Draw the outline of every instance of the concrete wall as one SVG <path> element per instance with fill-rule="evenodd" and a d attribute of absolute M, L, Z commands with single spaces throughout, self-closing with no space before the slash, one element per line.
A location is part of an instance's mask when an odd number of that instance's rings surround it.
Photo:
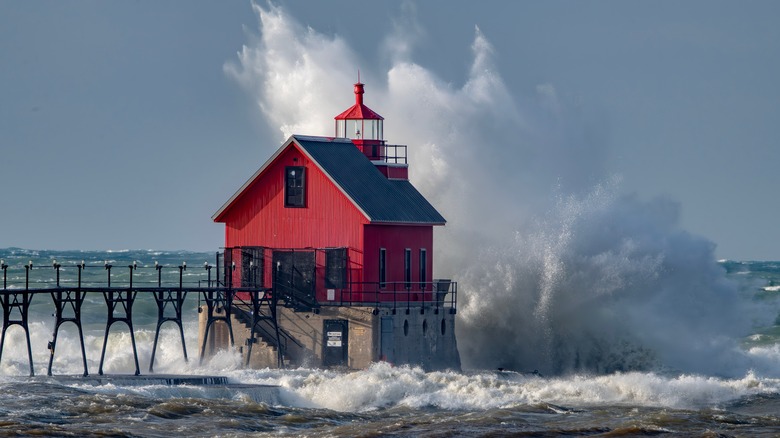
<path fill-rule="evenodd" d="M 323 307 L 317 312 L 295 312 L 288 308 L 278 307 L 278 322 L 281 330 L 295 339 L 286 341 L 286 363 L 291 366 L 321 367 L 326 340 L 324 326 L 325 320 L 346 320 L 348 325 L 348 342 L 346 368 L 362 369 L 379 360 L 386 360 L 397 365 L 405 364 L 419 366 L 426 370 L 460 369 L 460 361 L 454 329 L 455 317 L 448 309 L 419 308 L 397 309 L 394 314 L 391 309 L 380 309 L 376 315 L 372 307 Z M 253 346 L 250 367 L 257 368 L 277 366 L 276 350 L 259 339 Z M 226 326 L 223 322 L 215 322 L 212 327 L 206 351 L 207 356 L 220 348 L 225 348 L 230 344 Z M 249 335 L 249 328 L 234 317 L 233 328 L 236 345 L 245 354 L 247 349 L 245 342 Z M 204 310 L 200 315 L 199 349 L 204 334 L 206 318 Z M 384 336 L 382 332 L 383 319 L 386 326 Z"/>
<path fill-rule="evenodd" d="M 367 368 L 378 356 L 375 347 L 374 337 L 376 322 L 370 308 L 327 307 L 320 309 L 320 313 L 308 312 L 294 312 L 290 309 L 280 307 L 278 313 L 278 323 L 283 330 L 296 338 L 304 346 L 296 351 L 288 345 L 291 362 L 303 366 L 318 367 L 322 365 L 323 346 L 325 339 L 323 329 L 325 320 L 336 320 L 340 319 L 348 321 L 348 340 L 347 367 L 355 369 Z"/>
<path fill-rule="evenodd" d="M 392 320 L 392 331 L 382 336 L 380 326 L 380 339 L 378 343 L 379 347 L 386 356 L 387 360 L 397 365 L 406 364 L 420 366 L 426 370 L 460 369 L 460 360 L 454 330 L 455 315 L 450 313 L 448 309 L 440 309 L 437 314 L 434 309 L 413 308 L 408 310 L 404 309 L 398 310 L 395 315 L 389 310 L 381 312 L 377 317 L 379 325 L 383 317 Z"/>

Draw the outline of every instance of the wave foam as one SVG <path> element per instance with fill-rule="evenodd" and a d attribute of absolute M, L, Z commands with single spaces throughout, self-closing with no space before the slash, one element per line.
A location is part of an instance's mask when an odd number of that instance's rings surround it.
<path fill-rule="evenodd" d="M 255 371 L 237 371 L 231 376 L 244 382 L 280 385 L 283 389 L 282 400 L 284 404 L 305 408 L 322 408 L 345 412 L 362 412 L 398 406 L 413 408 L 432 407 L 451 410 L 487 410 L 529 405 L 549 404 L 572 408 L 600 405 L 617 405 L 692 409 L 721 406 L 744 397 L 762 394 L 776 394 L 780 389 L 780 379 L 763 378 L 751 372 L 740 378 L 730 379 L 692 375 L 666 376 L 653 373 L 632 372 L 598 376 L 582 375 L 549 378 L 511 372 L 485 372 L 472 374 L 452 372 L 424 372 L 418 368 L 394 367 L 384 363 L 378 363 L 365 370 L 348 373 L 303 369 L 284 371 L 265 370 Z"/>

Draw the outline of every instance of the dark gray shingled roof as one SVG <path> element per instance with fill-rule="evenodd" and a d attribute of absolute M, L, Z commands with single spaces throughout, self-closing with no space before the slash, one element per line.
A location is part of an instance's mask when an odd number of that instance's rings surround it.
<path fill-rule="evenodd" d="M 364 154 L 359 151 L 352 142 L 346 139 L 300 136 L 295 135 L 293 139 L 320 167 L 369 218 L 371 222 L 387 223 L 445 224 L 445 220 L 439 213 L 408 180 L 388 180 Z"/>

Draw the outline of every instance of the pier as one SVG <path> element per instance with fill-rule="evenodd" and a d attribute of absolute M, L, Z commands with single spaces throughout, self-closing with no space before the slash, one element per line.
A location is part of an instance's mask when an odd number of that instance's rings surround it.
<path fill-rule="evenodd" d="M 303 249 L 284 249 L 257 247 L 232 247 L 216 253 L 213 262 L 189 264 L 184 261 L 172 263 L 172 255 L 145 263 L 135 259 L 142 251 L 134 252 L 132 257 L 119 255 L 113 260 L 74 260 L 73 252 L 58 261 L 53 253 L 43 259 L 30 255 L 9 254 L 10 263 L 0 259 L 2 282 L 0 301 L 3 311 L 3 326 L 0 338 L 0 362 L 3 358 L 7 330 L 14 325 L 21 327 L 25 334 L 30 377 L 35 375 L 30 334 L 31 305 L 35 302 L 35 315 L 40 315 L 43 307 L 50 302 L 53 321 L 53 331 L 49 346 L 47 375 L 51 377 L 61 326 L 75 326 L 80 346 L 84 377 L 90 376 L 82 324 L 85 318 L 94 322 L 94 312 L 105 312 L 103 341 L 97 374 L 103 376 L 110 330 L 128 330 L 134 358 L 134 376 L 141 376 L 134 329 L 135 314 L 140 304 L 145 325 L 151 324 L 150 317 L 156 313 L 156 327 L 148 369 L 153 374 L 161 329 L 165 324 L 175 326 L 181 340 L 183 362 L 189 361 L 182 316 L 197 309 L 200 329 L 198 358 L 201 362 L 209 350 L 236 347 L 233 324 L 241 323 L 238 349 L 244 356 L 245 366 L 265 366 L 283 368 L 288 362 L 297 366 L 313 354 L 321 354 L 321 366 L 343 366 L 348 344 L 331 339 L 334 331 L 343 330 L 343 340 L 367 342 L 374 338 L 373 331 L 382 339 L 380 348 L 359 350 L 358 366 L 366 366 L 373 360 L 392 360 L 390 329 L 394 330 L 404 353 L 414 359 L 427 350 L 413 342 L 450 342 L 457 300 L 457 284 L 449 280 L 386 282 L 363 282 L 350 279 L 356 257 L 349 248 Z M 441 335 L 406 337 L 418 327 L 424 335 L 429 323 Z M 344 319 L 364 314 L 348 329 Z M 262 356 L 262 363 L 249 361 Z M 214 330 L 218 322 L 221 330 Z"/>
<path fill-rule="evenodd" d="M 227 326 L 232 340 L 231 313 L 236 306 L 251 309 L 255 321 L 262 320 L 276 327 L 275 298 L 269 289 L 258 287 L 232 287 L 232 272 L 228 272 L 220 281 L 220 267 L 207 262 L 201 267 L 206 277 L 195 282 L 184 282 L 184 275 L 188 268 L 186 262 L 173 266 L 164 266 L 156 262 L 152 265 L 141 265 L 136 261 L 119 267 L 107 261 L 101 264 L 80 262 L 74 263 L 60 263 L 53 259 L 50 266 L 37 266 L 31 260 L 22 266 L 10 267 L 4 260 L 0 260 L 3 281 L 0 297 L 3 313 L 3 325 L 0 340 L 0 361 L 2 361 L 7 330 L 16 324 L 24 330 L 27 346 L 30 376 L 35 376 L 30 333 L 30 307 L 35 297 L 50 296 L 53 307 L 54 329 L 47 348 L 50 352 L 47 375 L 52 376 L 52 367 L 57 349 L 57 338 L 61 326 L 68 322 L 77 327 L 83 362 L 83 377 L 89 376 L 82 324 L 83 304 L 88 294 L 101 295 L 108 311 L 98 372 L 102 377 L 109 332 L 117 322 L 129 331 L 135 363 L 135 376 L 141 376 L 133 324 L 133 307 L 138 299 L 153 299 L 157 308 L 157 324 L 148 371 L 153 373 L 160 331 L 167 321 L 176 325 L 181 337 L 183 361 L 188 361 L 182 318 L 184 303 L 188 296 L 197 296 L 199 301 L 198 312 L 206 311 L 207 323 L 199 358 L 203 359 L 210 330 L 214 322 L 223 321 Z M 147 271 L 144 282 L 137 281 L 139 269 Z M 24 270 L 22 275 L 15 275 L 9 280 L 9 268 L 13 274 L 14 267 L 18 271 Z M 104 272 L 103 281 L 98 280 L 100 270 Z M 150 273 L 157 279 L 150 285 Z M 212 280 L 212 268 L 218 271 Z M 280 366 L 282 351 L 278 349 Z M 124 271 L 124 275 L 117 275 L 119 271 Z M 217 262 L 222 259 L 218 253 Z M 85 279 L 88 270 L 91 275 Z"/>

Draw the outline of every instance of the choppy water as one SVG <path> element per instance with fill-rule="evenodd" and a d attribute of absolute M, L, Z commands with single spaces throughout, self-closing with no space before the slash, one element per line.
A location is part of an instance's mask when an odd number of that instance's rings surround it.
<path fill-rule="evenodd" d="M 10 327 L 0 367 L 0 436 L 39 435 L 80 436 L 450 436 L 563 435 L 624 436 L 664 434 L 704 436 L 777 436 L 780 432 L 780 328 L 776 325 L 756 326 L 753 334 L 740 341 L 745 355 L 762 366 L 731 377 L 701 373 L 677 373 L 662 369 L 602 374 L 583 373 L 548 376 L 504 371 L 424 372 L 420 369 L 377 364 L 366 370 L 350 372 L 306 369 L 286 370 L 242 370 L 239 355 L 226 351 L 199 367 L 196 360 L 184 364 L 177 332 L 172 324 L 164 330 L 154 370 L 163 373 L 220 374 L 237 383 L 273 384 L 281 386 L 279 404 L 271 406 L 253 401 L 252 397 L 238 390 L 228 396 L 203 389 L 156 386 L 131 386 L 62 384 L 29 379 L 26 346 L 21 328 Z M 51 260 L 61 263 L 61 281 L 72 281 L 76 263 L 85 260 L 85 281 L 105 282 L 105 261 L 114 265 L 112 285 L 128 281 L 130 263 L 138 261 L 133 281 L 156 283 L 155 260 L 164 266 L 164 282 L 178 282 L 178 266 L 186 260 L 185 282 L 205 280 L 204 262 L 213 263 L 213 254 L 182 252 L 131 251 L 113 252 L 63 252 L 4 249 L 0 256 L 9 266 L 9 287 L 23 287 L 25 262 L 34 261 L 30 278 L 46 282 L 57 281 Z M 722 262 L 722 266 L 754 303 L 777 307 L 780 262 Z M 32 309 L 31 335 L 36 374 L 45 376 L 49 353 L 46 348 L 53 328 L 52 305 L 48 297 L 36 296 Z M 106 313 L 102 297 L 89 297 L 84 306 L 89 373 L 97 374 Z M 156 307 L 150 297 L 138 297 L 135 309 L 135 326 L 142 373 L 148 368 L 156 320 Z M 112 329 L 104 368 L 107 373 L 131 373 L 134 367 L 126 329 L 119 325 Z M 81 374 L 81 357 L 73 326 L 65 324 L 60 332 L 54 374 Z M 197 297 L 188 297 L 185 323 L 188 353 L 197 356 Z"/>

